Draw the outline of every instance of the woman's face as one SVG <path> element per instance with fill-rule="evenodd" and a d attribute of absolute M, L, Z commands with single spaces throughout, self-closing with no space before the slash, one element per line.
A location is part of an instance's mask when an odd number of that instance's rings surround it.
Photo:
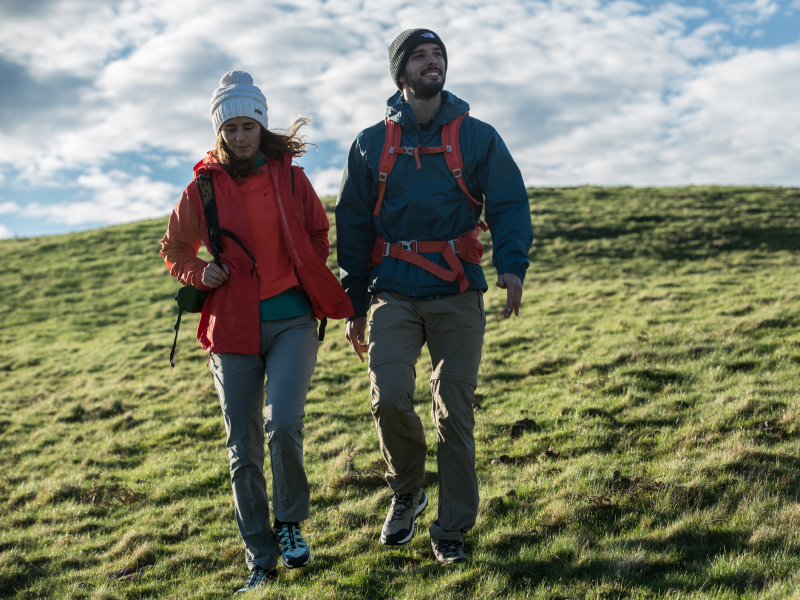
<path fill-rule="evenodd" d="M 256 121 L 247 117 L 237 117 L 228 120 L 223 124 L 220 131 L 224 142 L 237 158 L 244 160 L 250 159 L 258 152 L 261 135 L 261 125 Z"/>

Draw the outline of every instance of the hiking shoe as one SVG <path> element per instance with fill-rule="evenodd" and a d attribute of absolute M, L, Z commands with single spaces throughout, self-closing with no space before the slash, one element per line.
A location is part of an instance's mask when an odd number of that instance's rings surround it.
<path fill-rule="evenodd" d="M 415 521 L 418 515 L 424 511 L 428 504 L 428 498 L 423 489 L 413 493 L 405 494 L 393 494 L 392 503 L 383 526 L 381 534 L 381 543 L 385 545 L 401 545 L 407 543 L 413 538 L 415 531 Z"/>
<path fill-rule="evenodd" d="M 437 542 L 431 539 L 431 545 L 433 553 L 440 565 L 448 566 L 449 565 L 468 561 L 469 557 L 465 551 L 464 546 L 462 541 L 454 540 L 442 540 Z"/>
<path fill-rule="evenodd" d="M 265 582 L 276 579 L 277 575 L 277 571 L 274 569 L 267 571 L 259 567 L 255 567 L 250 573 L 246 582 L 243 587 L 236 591 L 235 594 L 246 593 L 254 590 Z"/>
<path fill-rule="evenodd" d="M 274 526 L 274 530 L 279 542 L 282 562 L 286 568 L 295 568 L 304 566 L 309 563 L 311 556 L 310 549 L 303 537 L 298 522 L 284 523 L 276 520 Z"/>

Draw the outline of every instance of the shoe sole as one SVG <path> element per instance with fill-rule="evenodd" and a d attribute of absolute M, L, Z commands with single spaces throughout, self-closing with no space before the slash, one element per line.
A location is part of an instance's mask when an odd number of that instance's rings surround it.
<path fill-rule="evenodd" d="M 423 489 L 423 498 L 424 502 L 420 502 L 415 512 L 412 522 L 410 533 L 406 538 L 393 543 L 387 543 L 384 533 L 382 531 L 380 540 L 383 545 L 392 546 L 404 545 L 412 539 L 415 533 L 415 526 L 416 518 L 428 507 L 428 498 Z"/>
<path fill-rule="evenodd" d="M 281 555 L 281 560 L 284 566 L 289 569 L 305 567 L 309 563 L 311 558 L 311 554 L 309 553 L 308 557 L 306 559 L 302 564 L 298 564 L 292 565 L 288 564 L 285 558 Z"/>

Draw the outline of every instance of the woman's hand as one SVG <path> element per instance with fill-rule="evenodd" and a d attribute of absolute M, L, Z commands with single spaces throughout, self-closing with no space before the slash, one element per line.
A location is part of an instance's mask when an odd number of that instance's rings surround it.
<path fill-rule="evenodd" d="M 207 286 L 213 288 L 217 288 L 229 280 L 229 268 L 223 263 L 222 268 L 213 263 L 209 263 L 204 269 L 202 277 L 202 283 Z"/>

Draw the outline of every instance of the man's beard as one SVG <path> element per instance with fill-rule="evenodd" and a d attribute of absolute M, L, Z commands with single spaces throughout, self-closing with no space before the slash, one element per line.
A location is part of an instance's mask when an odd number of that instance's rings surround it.
<path fill-rule="evenodd" d="M 442 91 L 445 83 L 445 74 L 442 73 L 439 81 L 427 81 L 424 76 L 415 76 L 406 70 L 404 74 L 406 80 L 406 84 L 414 97 L 423 100 L 430 100 Z"/>

